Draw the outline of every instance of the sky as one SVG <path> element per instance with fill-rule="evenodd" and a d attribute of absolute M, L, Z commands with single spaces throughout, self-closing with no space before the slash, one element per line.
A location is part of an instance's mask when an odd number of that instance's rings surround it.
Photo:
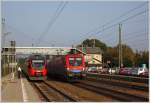
<path fill-rule="evenodd" d="M 122 25 L 122 43 L 130 46 L 134 50 L 148 50 L 148 46 L 149 42 L 148 37 L 148 2 L 144 1 L 106 1 L 70 1 L 66 2 L 60 1 L 3 1 L 1 5 L 2 5 L 2 18 L 5 18 L 5 23 L 3 26 L 3 32 L 7 34 L 8 31 L 8 35 L 4 36 L 2 34 L 2 39 L 6 46 L 9 45 L 9 40 L 15 40 L 17 46 L 58 46 L 69 47 L 73 45 L 78 45 L 84 40 L 88 38 L 94 38 L 98 39 L 103 42 L 109 46 L 115 46 L 118 44 L 119 32 L 118 34 L 119 23 L 123 24 Z M 65 5 L 62 11 L 59 15 L 55 20 L 52 19 L 55 14 L 57 9 L 61 4 L 61 6 Z M 49 28 L 48 26 L 51 21 L 53 22 Z"/>

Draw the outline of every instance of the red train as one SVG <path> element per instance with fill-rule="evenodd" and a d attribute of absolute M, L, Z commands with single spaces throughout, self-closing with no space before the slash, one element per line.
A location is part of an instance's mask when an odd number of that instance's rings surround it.
<path fill-rule="evenodd" d="M 24 68 L 26 69 L 24 70 L 27 75 L 28 76 L 30 80 L 43 80 L 47 79 L 47 70 L 46 66 L 47 68 L 46 64 L 47 66 L 46 60 L 47 59 L 43 56 L 39 54 L 34 54 L 30 56 L 29 56 L 28 60 L 27 58 L 25 65 L 26 64 Z"/>
<path fill-rule="evenodd" d="M 86 76 L 85 71 L 85 65 L 84 56 L 81 54 L 68 54 L 66 55 L 58 55 L 53 57 L 53 60 L 52 58 L 50 62 L 49 60 L 48 67 L 48 76 L 56 77 L 67 80 L 77 79 L 81 79 L 85 77 Z"/>

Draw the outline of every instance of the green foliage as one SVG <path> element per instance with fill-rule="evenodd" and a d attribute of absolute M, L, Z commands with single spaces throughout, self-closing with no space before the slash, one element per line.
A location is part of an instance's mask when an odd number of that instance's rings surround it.
<path fill-rule="evenodd" d="M 142 63 L 143 64 L 147 64 L 146 65 L 149 69 L 149 52 L 147 51 L 140 52 L 136 51 L 134 59 L 135 61 L 135 65 L 140 67 Z"/>
<path fill-rule="evenodd" d="M 83 41 L 82 44 L 78 45 L 78 47 L 81 47 L 83 45 L 85 47 L 100 47 L 103 52 L 103 54 L 102 59 L 104 63 L 107 63 L 107 61 L 111 61 L 111 65 L 114 67 L 118 67 L 119 55 L 119 47 L 118 45 L 114 47 L 109 47 L 104 43 L 97 39 L 87 39 Z M 148 51 L 138 52 L 137 50 L 135 54 L 132 49 L 128 46 L 124 44 L 122 44 L 122 53 L 123 65 L 126 67 L 130 67 L 134 66 L 138 67 L 142 64 L 146 64 L 146 65 L 149 69 L 149 53 Z"/>
<path fill-rule="evenodd" d="M 123 63 L 125 67 L 129 67 L 133 66 L 134 62 L 134 54 L 132 50 L 129 46 L 125 45 L 122 45 L 122 51 L 123 59 Z"/>
<path fill-rule="evenodd" d="M 81 44 L 76 47 L 81 47 L 82 45 L 86 47 L 100 47 L 102 51 L 106 51 L 107 49 L 107 48 L 106 44 L 101 42 L 100 40 L 96 39 L 87 39 L 83 41 L 82 44 Z"/>

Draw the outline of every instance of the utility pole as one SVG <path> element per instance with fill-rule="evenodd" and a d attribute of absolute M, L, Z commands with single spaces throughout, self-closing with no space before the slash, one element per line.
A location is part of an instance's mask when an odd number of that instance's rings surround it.
<path fill-rule="evenodd" d="M 4 37 L 3 39 L 3 43 L 1 42 L 3 45 L 2 44 L 3 57 L 2 57 L 4 61 L 3 60 L 2 69 L 2 76 L 5 75 L 5 59 L 6 61 L 5 56 L 5 50 L 4 46 L 5 48 L 4 43 Z M 4 28 L 5 20 L 6 19 L 2 18 L 2 36 L 5 37 L 4 34 Z"/>
<path fill-rule="evenodd" d="M 32 37 L 32 48 L 34 46 L 33 39 Z"/>
<path fill-rule="evenodd" d="M 95 47 L 95 38 L 93 37 L 91 37 L 91 42 L 93 38 L 93 43 L 92 47 Z"/>
<path fill-rule="evenodd" d="M 5 18 L 2 18 L 2 39 L 3 39 L 1 43 L 2 43 L 3 53 L 3 62 L 4 60 L 3 67 L 3 75 L 5 75 L 6 65 L 7 56 L 5 50 L 6 50 L 5 47 L 5 42 L 6 36 L 11 32 L 5 32 L 7 33 L 4 32 L 5 26 Z"/>
<path fill-rule="evenodd" d="M 122 24 L 119 24 L 119 68 L 120 68 L 123 66 L 122 62 L 123 64 L 122 59 L 122 45 L 121 41 L 122 43 L 121 36 L 121 30 Z"/>
<path fill-rule="evenodd" d="M 4 31 L 5 27 L 5 18 L 2 18 L 2 38 L 1 42 L 2 40 L 1 44 L 2 42 L 3 54 L 3 62 L 4 60 L 3 65 L 3 75 L 7 74 L 6 73 L 6 66 L 7 56 L 5 50 L 6 50 L 5 47 L 5 40 L 6 36 L 10 33 L 8 32 L 5 33 Z"/>
<path fill-rule="evenodd" d="M 92 40 L 94 40 L 93 47 L 95 47 L 95 39 Z"/>
<path fill-rule="evenodd" d="M 82 52 L 84 52 L 83 49 L 83 42 L 82 44 L 82 50 L 81 48 Z"/>
<path fill-rule="evenodd" d="M 17 50 L 15 50 L 16 42 L 14 41 L 10 41 L 11 48 L 10 53 L 11 51 L 11 66 L 12 72 L 11 70 L 12 75 L 11 80 L 15 79 L 14 78 L 14 74 L 15 70 L 14 70 L 16 67 L 16 55 L 15 51 Z"/>
<path fill-rule="evenodd" d="M 4 37 L 4 31 L 5 20 L 6 19 L 2 18 L 2 36 Z M 3 42 L 2 45 L 3 43 L 2 47 L 4 48 L 4 38 L 3 37 Z"/>

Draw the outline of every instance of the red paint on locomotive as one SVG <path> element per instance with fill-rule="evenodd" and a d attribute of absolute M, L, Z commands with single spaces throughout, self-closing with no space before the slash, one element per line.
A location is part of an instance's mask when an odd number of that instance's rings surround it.
<path fill-rule="evenodd" d="M 83 78 L 85 75 L 85 65 L 84 56 L 81 54 L 66 54 L 68 55 L 64 55 L 54 56 L 53 58 L 48 64 L 48 72 L 49 76 L 53 75 L 54 76 L 59 76 L 66 79 L 69 78 Z"/>

